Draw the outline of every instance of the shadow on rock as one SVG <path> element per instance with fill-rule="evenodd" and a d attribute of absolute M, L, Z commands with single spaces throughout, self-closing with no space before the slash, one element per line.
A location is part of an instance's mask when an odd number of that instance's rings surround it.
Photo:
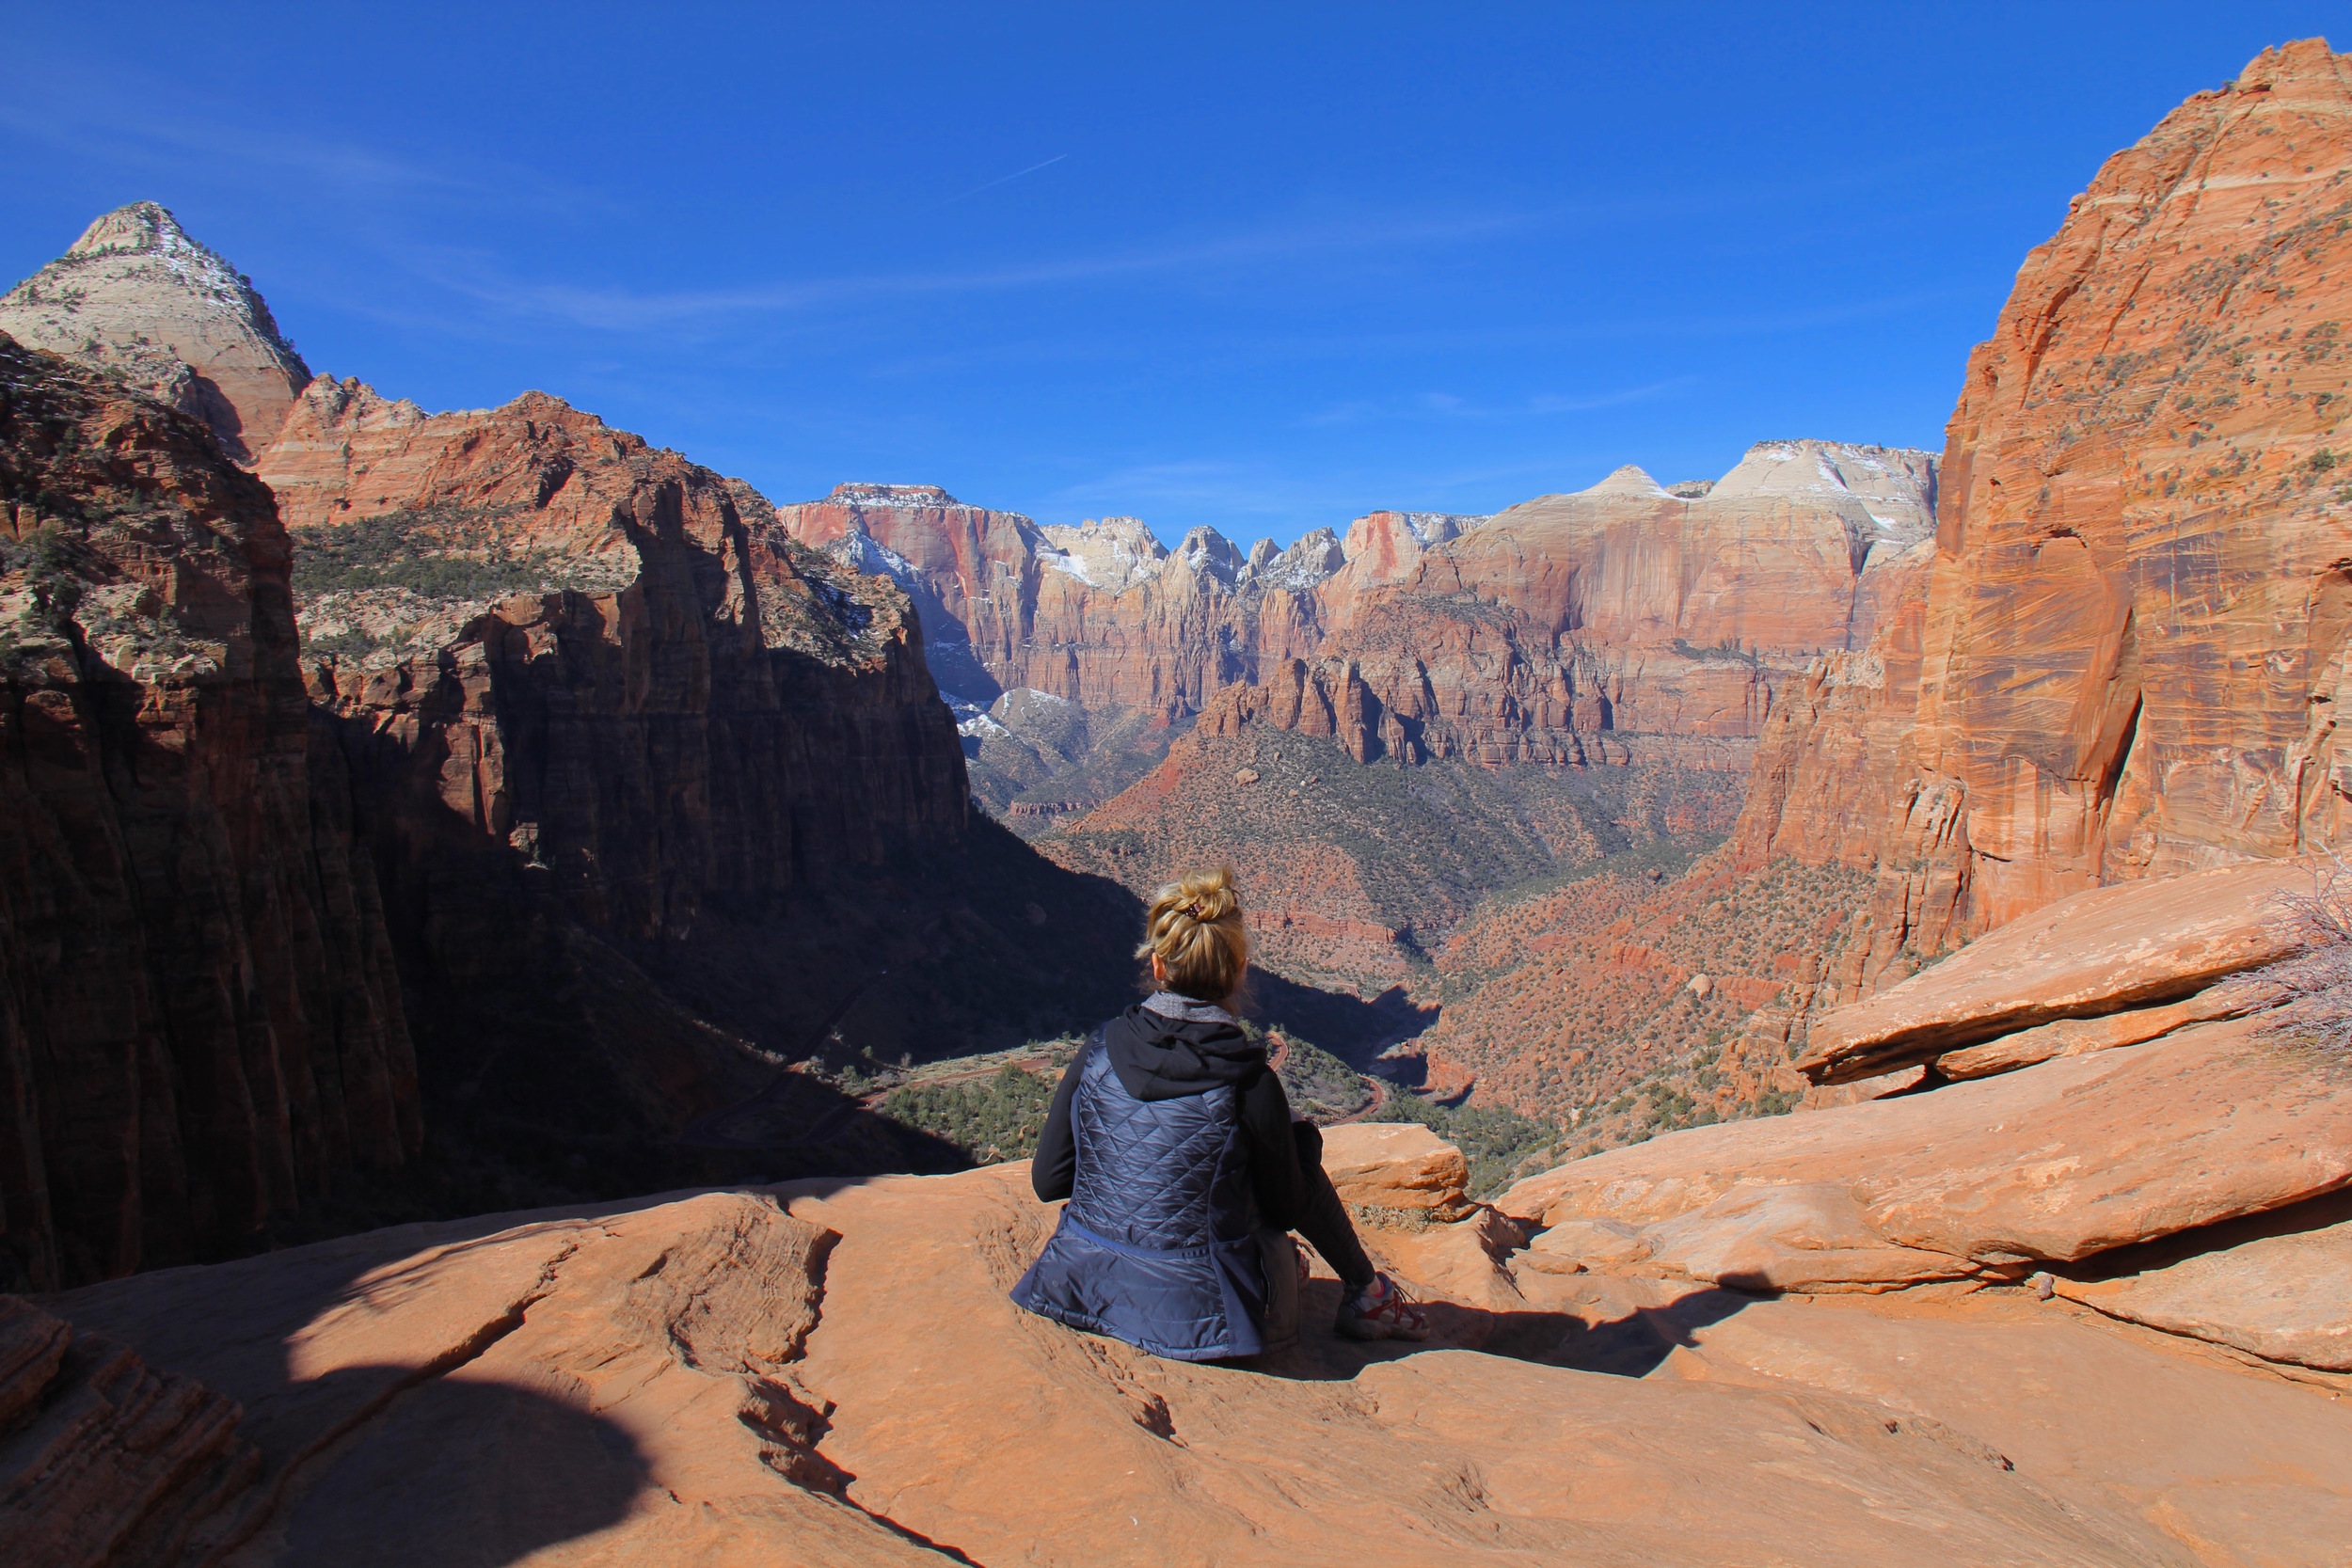
<path fill-rule="evenodd" d="M 635 1442 L 615 1424 L 521 1387 L 459 1375 L 418 1383 L 393 1400 L 376 1419 L 368 1441 L 326 1457 L 283 1520 L 281 1562 L 334 1562 L 345 1568 L 401 1568 L 421 1562 L 462 1563 L 485 1568 L 520 1561 L 548 1546 L 589 1535 L 621 1522 L 651 1481 L 650 1466 Z M 390 1369 L 354 1366 L 328 1373 L 320 1385 L 380 1381 Z"/>
<path fill-rule="evenodd" d="M 1244 1364 L 1269 1375 L 1302 1381 L 1347 1381 L 1371 1365 L 1439 1350 L 1467 1350 L 1560 1368 L 1638 1378 L 1659 1367 L 1676 1348 L 1695 1344 L 1694 1331 L 1730 1317 L 1764 1297 L 1721 1289 L 1701 1290 L 1665 1306 L 1637 1307 L 1619 1318 L 1595 1323 L 1574 1313 L 1534 1310 L 1499 1312 L 1448 1302 L 1422 1303 L 1433 1331 L 1427 1341 L 1357 1341 L 1341 1338 L 1329 1328 L 1341 1302 L 1336 1281 L 1311 1281 L 1301 1294 L 1302 1330 L 1298 1344 Z"/>

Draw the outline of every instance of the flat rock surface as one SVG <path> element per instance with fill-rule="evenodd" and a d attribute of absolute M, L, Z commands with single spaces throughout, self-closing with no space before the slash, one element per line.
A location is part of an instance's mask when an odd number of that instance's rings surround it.
<path fill-rule="evenodd" d="M 1868 1077 L 2052 1021 L 2097 1016 L 2186 996 L 2223 977 L 2284 956 L 2297 946 L 2292 924 L 2280 905 L 2281 895 L 2312 892 L 2313 865 L 2308 862 L 2262 862 L 2089 890 L 2011 921 L 1934 966 L 1871 998 L 1828 1014 L 1814 1024 L 1800 1069 L 1821 1084 Z"/>
<path fill-rule="evenodd" d="M 1702 1250 L 1669 1251 L 1685 1223 L 1740 1187 L 1812 1184 L 1851 1194 L 1857 1231 L 1831 1230 L 1818 1205 L 1786 1205 L 1774 1231 L 1788 1246 L 1872 1254 L 1895 1246 L 1983 1263 L 2074 1259 L 2325 1194 L 2352 1180 L 2352 1064 L 2310 1050 L 2261 1040 L 2250 1019 L 2195 1025 L 2146 1045 L 2049 1062 L 1994 1078 L 1830 1110 L 1693 1129 L 1572 1163 L 1515 1185 L 1497 1201 L 1507 1214 L 1545 1227 L 1600 1219 L 1646 1230 L 1655 1243 L 1650 1261 L 1698 1277 L 1717 1277 Z M 1883 1278 L 1875 1257 L 1842 1265 L 1818 1258 L 1815 1268 L 1856 1267 L 1850 1279 Z"/>
<path fill-rule="evenodd" d="M 1353 1345 L 1327 1335 L 1337 1284 L 1312 1280 L 1301 1345 L 1258 1368 L 1168 1363 L 1019 1312 L 1005 1294 L 1055 1221 L 1016 1164 L 948 1177 L 826 1182 L 391 1230 L 213 1268 L 162 1271 L 44 1300 L 44 1307 L 123 1339 L 158 1369 L 241 1401 L 263 1452 L 231 1562 L 643 1563 L 1398 1563 L 1789 1564 L 1851 1560 L 2170 1564 L 2330 1561 L 2320 1544 L 2344 1539 L 2352 1412 L 2328 1389 L 2291 1384 L 2142 1328 L 2009 1290 L 1958 1303 L 1846 1297 L 1814 1306 L 1668 1281 L 1546 1273 L 1478 1219 L 1366 1238 L 1422 1292 L 1437 1330 L 1429 1345 Z M 1461 1269 L 1474 1251 L 1485 1264 L 1441 1280 L 1410 1272 L 1424 1256 Z"/>
<path fill-rule="evenodd" d="M 2336 1566 L 2352 1528 L 2352 1394 L 2249 1371 L 2222 1353 L 2100 1317 L 2063 1299 L 2041 1304 L 2023 1290 L 1990 1290 L 1950 1300 L 1926 1293 L 1756 1299 L 1661 1282 L 1579 1277 L 1528 1281 L 1530 1297 L 1608 1327 L 1586 1337 L 1592 1357 L 1622 1357 L 1637 1332 L 1656 1365 L 1649 1377 L 1833 1392 L 1869 1405 L 1907 1433 L 1999 1457 L 2021 1478 L 2123 1539 L 2142 1530 L 2166 1542 L 2147 1560 Z M 2010 1561 L 2041 1560 L 2023 1547 Z M 1808 1561 L 1841 1560 L 1827 1550 Z"/>

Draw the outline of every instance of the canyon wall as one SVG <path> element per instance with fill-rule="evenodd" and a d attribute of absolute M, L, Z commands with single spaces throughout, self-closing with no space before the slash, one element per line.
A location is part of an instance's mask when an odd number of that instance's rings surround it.
<path fill-rule="evenodd" d="M 2314 40 L 2264 52 L 2228 87 L 2194 96 L 2102 169 L 2052 240 L 2029 254 L 1991 339 L 1974 351 L 1948 433 L 1936 538 L 1922 607 L 1886 622 L 1862 654 L 1822 660 L 1781 726 L 1768 726 L 1741 844 L 1753 856 L 1779 852 L 1883 866 L 1869 949 L 1845 985 L 1846 998 L 1938 951 L 2074 892 L 2105 883 L 2337 847 L 2352 828 L 2335 734 L 2352 619 L 2352 448 L 2338 449 L 2352 372 L 2340 334 L 2352 271 L 2352 63 Z"/>
<path fill-rule="evenodd" d="M 421 1143 L 415 1065 L 373 865 L 354 847 L 342 753 L 315 734 L 298 664 L 286 539 L 266 488 L 230 465 L 205 428 L 105 376 L 0 338 L 0 1270 L 36 1289 L 215 1255 L 328 1188 L 342 1171 L 399 1165 Z"/>
<path fill-rule="evenodd" d="M 1092 706 L 1138 708 L 1166 720 L 1190 716 L 1224 686 L 1253 678 L 1260 660 L 1311 651 L 1320 639 L 1311 590 L 1341 563 L 1326 530 L 1283 551 L 1263 541 L 1247 556 L 1213 529 L 1196 529 L 1171 552 L 1136 518 L 1110 517 L 1073 527 L 1040 527 L 1022 515 L 965 505 L 933 486 L 843 484 L 826 500 L 781 506 L 777 514 L 793 536 L 860 568 L 890 575 L 904 586 L 924 616 L 945 687 L 985 706 L 1004 691 L 1028 688 Z"/>
<path fill-rule="evenodd" d="M 899 587 L 795 541 L 756 492 L 535 392 L 499 409 L 438 415 L 327 376 L 274 404 L 270 386 L 176 358 L 237 336 L 277 344 L 284 376 L 306 375 L 248 284 L 146 204 L 102 218 L 71 256 L 8 297 L 70 338 L 82 368 L 11 346 L 0 620 L 6 622 L 5 989 L 0 1090 L 13 1127 L 0 1178 L 8 1280 L 44 1287 L 367 1224 L 794 1169 L 914 1168 L 948 1155 L 880 1124 L 803 1063 L 889 1060 L 1013 1043 L 1107 1011 L 1123 992 L 1129 901 L 1116 887 L 1062 873 L 971 812 L 959 736 L 929 673 L 914 607 Z M 167 407 L 199 382 L 242 401 L 200 425 Z"/>
<path fill-rule="evenodd" d="M 792 538 L 757 493 L 538 393 L 493 410 L 430 416 L 348 380 L 314 381 L 259 465 L 294 527 L 296 593 L 311 692 L 347 755 L 412 991 L 421 1070 L 439 1123 L 543 1170 L 577 1168 L 622 1191 L 712 1176 L 680 1139 L 696 1121 L 770 1094 L 784 1065 L 812 1055 L 931 1053 L 1066 1023 L 1059 1009 L 1102 1005 L 1123 977 L 1117 909 L 971 816 L 954 721 L 929 676 L 914 606 L 888 575 L 861 575 Z M 840 1123 L 838 1098 L 814 1082 L 760 1140 L 770 1170 L 817 1158 L 810 1129 Z M 921 1151 L 834 1151 L 834 1163 L 922 1161 Z"/>

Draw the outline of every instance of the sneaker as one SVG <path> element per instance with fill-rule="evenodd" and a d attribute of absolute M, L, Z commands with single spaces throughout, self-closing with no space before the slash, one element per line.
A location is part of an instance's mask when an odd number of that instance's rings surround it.
<path fill-rule="evenodd" d="M 1376 1274 L 1371 1286 L 1343 1303 L 1334 1326 L 1340 1336 L 1361 1340 L 1396 1339 L 1418 1341 L 1426 1339 L 1430 1331 L 1425 1315 L 1415 1306 L 1397 1284 L 1384 1274 Z"/>

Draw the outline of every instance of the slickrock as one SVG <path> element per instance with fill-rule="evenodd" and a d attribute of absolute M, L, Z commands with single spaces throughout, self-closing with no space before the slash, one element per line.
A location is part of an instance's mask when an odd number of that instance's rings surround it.
<path fill-rule="evenodd" d="M 135 202 L 99 217 L 60 258 L 0 296 L 0 330 L 26 345 L 81 359 L 205 422 L 232 460 L 248 466 L 274 436 L 311 374 L 249 281 L 218 255 L 187 236 L 170 212 L 153 202 Z"/>
<path fill-rule="evenodd" d="M 812 1451 L 824 1419 L 790 1373 L 816 1322 L 830 1236 L 754 1196 L 712 1195 L 627 1209 L 403 1227 L 215 1269 L 143 1276 L 57 1299 L 79 1325 L 99 1325 L 240 1401 L 262 1476 L 227 1534 L 232 1562 L 408 1563 L 449 1560 L 644 1562 L 894 1563 L 936 1560 L 932 1554 L 838 1500 L 843 1479 Z"/>
<path fill-rule="evenodd" d="M 401 1165 L 421 1140 L 414 1058 L 373 865 L 352 837 L 353 799 L 340 749 L 314 736 L 298 664 L 286 539 L 264 486 L 228 463 L 203 426 L 99 374 L 0 340 L 0 1283 L 44 1289 L 242 1247 L 263 1223 L 326 1193 L 342 1172 Z"/>
<path fill-rule="evenodd" d="M 2274 1002 L 2276 994 L 2261 987 L 2217 985 L 2179 1003 L 2139 1007 L 2090 1019 L 2066 1019 L 2020 1031 L 1934 1058 L 1931 1071 L 1949 1081 L 1994 1075 L 2053 1058 L 2138 1044 L 2163 1036 L 2188 1024 L 2236 1017 Z M 1909 1069 L 1916 1081 L 1924 1081 L 1927 1067 Z"/>
<path fill-rule="evenodd" d="M 1757 1301 L 1716 1290 L 1585 1276 L 1540 1278 L 1539 1299 L 1595 1325 L 1581 1338 L 1589 1363 L 1654 1369 L 1659 1377 L 1772 1390 L 1823 1389 L 1869 1404 L 1890 1424 L 2006 1466 L 2117 1540 L 2142 1540 L 2149 1562 L 2330 1565 L 2352 1534 L 2352 1486 L 2344 1459 L 2347 1402 L 2336 1392 L 2241 1370 L 2216 1353 L 2096 1318 L 2065 1303 L 2036 1304 L 2025 1291 L 1989 1291 L 1966 1296 L 1795 1296 Z"/>
<path fill-rule="evenodd" d="M 1511 1306 L 1476 1307 L 1421 1282 L 1438 1332 L 1429 1346 L 1347 1344 L 1327 1333 L 1338 1287 L 1312 1281 L 1301 1346 L 1259 1367 L 1171 1364 L 1019 1312 L 1005 1293 L 1054 1223 L 1016 1164 L 946 1178 L 833 1181 L 379 1232 L 230 1264 L 143 1275 L 78 1291 L 49 1307 L 243 1402 L 262 1473 L 230 1512 L 233 1563 L 437 1561 L 886 1563 L 938 1560 L 1076 1564 L 1219 1560 L 1343 1564 L 1374 1544 L 1399 1560 L 1736 1563 L 1862 1560 L 2111 1563 L 2319 1562 L 2351 1511 L 2352 1420 L 2329 1394 L 2170 1350 L 2147 1331 L 2025 1300 L 1947 1303 L 1844 1298 L 1809 1307 L 1658 1281 L 1524 1270 Z"/>
<path fill-rule="evenodd" d="M 2300 942 L 2282 896 L 2312 894 L 2322 862 L 2260 862 L 2086 891 L 2017 919 L 1899 986 L 1816 1021 L 1800 1069 L 1818 1083 L 1873 1077 L 2058 1020 L 2096 1018 L 2178 1000 L 2295 951 Z M 2101 1034 L 2072 1039 L 2058 1035 L 1960 1058 L 1956 1076 L 1973 1076 L 2086 1047 Z M 2143 1040 L 2191 1019 L 2188 1012 L 2139 1020 Z M 2205 1003 L 2203 1017 L 2220 1017 L 2235 1009 L 2234 998 Z M 2134 1024 L 2109 1025 L 2109 1043 L 2133 1043 Z"/>
<path fill-rule="evenodd" d="M 1448 1221 L 1466 1217 L 1473 1208 L 1467 1196 L 1469 1167 L 1459 1149 L 1419 1123 L 1363 1123 L 1332 1127 L 1323 1132 L 1323 1164 L 1343 1202 L 1430 1220 Z"/>
<path fill-rule="evenodd" d="M 2352 1371 L 2352 1216 L 2331 1223 L 2220 1245 L 2170 1263 L 2111 1278 L 2054 1280 L 2056 1292 L 2110 1316 L 2236 1348 L 2269 1360 L 2339 1372 Z M 2352 1214 L 2343 1202 L 2328 1205 L 2337 1213 Z"/>
<path fill-rule="evenodd" d="M 2026 1261 L 2073 1259 L 2328 1193 L 2352 1180 L 2352 1107 L 2340 1065 L 2302 1048 L 2264 1040 L 2251 1019 L 2196 1025 L 2145 1045 L 2056 1060 L 1993 1078 L 1829 1110 L 1694 1129 L 1571 1163 L 1517 1184 L 1496 1201 L 1506 1214 L 1541 1227 L 1604 1221 L 1637 1231 L 1646 1250 L 1627 1264 L 1739 1285 L 1749 1263 L 1717 1243 L 1728 1238 L 1768 1256 L 1787 1248 L 1810 1253 L 1811 1287 L 1873 1284 L 1962 1273 L 2017 1273 Z M 1538 1236 L 1535 1247 L 1577 1253 L 1581 1231 Z M 1896 1267 L 1889 1247 L 1941 1255 Z M 1792 1184 L 1811 1187 L 1810 1195 L 1774 1196 Z"/>

